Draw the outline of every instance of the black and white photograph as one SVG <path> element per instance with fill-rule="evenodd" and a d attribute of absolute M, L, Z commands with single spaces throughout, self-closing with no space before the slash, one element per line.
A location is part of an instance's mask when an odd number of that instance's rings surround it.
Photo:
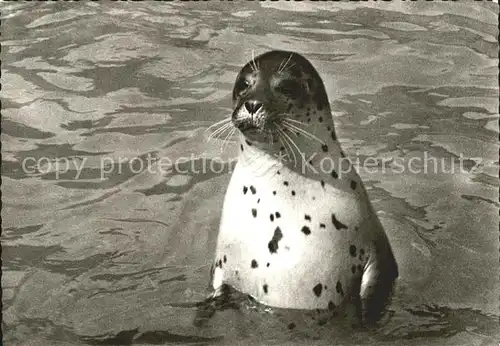
<path fill-rule="evenodd" d="M 1 229 L 2 343 L 6 346 L 167 345 L 269 345 L 500 346 L 499 9 L 498 0 L 304 0 L 96 1 L 0 1 L 1 85 Z"/>

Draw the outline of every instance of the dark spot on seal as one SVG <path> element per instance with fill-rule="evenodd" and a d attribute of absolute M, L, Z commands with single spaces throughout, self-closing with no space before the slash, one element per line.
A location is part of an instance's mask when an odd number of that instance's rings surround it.
<path fill-rule="evenodd" d="M 332 130 L 331 135 L 332 140 L 336 141 L 335 140 L 337 139 L 336 136 L 335 132 L 333 131 Z M 341 155 L 342 157 L 342 153 L 341 151 Z"/>
<path fill-rule="evenodd" d="M 288 181 L 284 181 L 284 185 L 287 186 L 289 185 Z"/>
<path fill-rule="evenodd" d="M 347 229 L 347 226 L 342 223 L 336 218 L 335 214 L 332 213 L 332 222 L 336 229 L 339 230 L 343 229 Z"/>
<path fill-rule="evenodd" d="M 359 227 L 357 226 L 355 226 L 354 229 L 355 231 L 359 231 Z"/>
<path fill-rule="evenodd" d="M 227 258 L 225 254 L 223 257 L 223 262 L 226 263 L 227 262 Z"/>
<path fill-rule="evenodd" d="M 270 214 L 270 220 L 273 221 L 274 221 L 274 214 Z"/>
<path fill-rule="evenodd" d="M 302 227 L 301 232 L 305 234 L 306 235 L 312 234 L 311 233 L 311 231 L 309 227 L 305 226 L 303 226 L 303 229 Z"/>
<path fill-rule="evenodd" d="M 279 170 L 278 169 L 277 173 L 279 176 L 281 174 Z"/>
<path fill-rule="evenodd" d="M 305 214 L 305 220 L 310 221 L 311 221 L 311 219 L 310 215 Z"/>
<path fill-rule="evenodd" d="M 249 189 L 245 186 L 243 186 L 243 194 L 246 194 L 248 190 Z"/>
<path fill-rule="evenodd" d="M 273 236 L 271 240 L 268 244 L 268 248 L 271 254 L 276 253 L 278 248 L 278 244 L 279 242 L 283 237 L 283 235 L 280 228 L 278 227 L 277 227 L 274 232 Z"/>
<path fill-rule="evenodd" d="M 341 156 L 341 157 L 345 158 L 346 157 L 343 151 L 340 152 Z"/>
<path fill-rule="evenodd" d="M 252 146 L 252 143 L 250 141 L 246 140 L 245 141 L 248 146 Z"/>
<path fill-rule="evenodd" d="M 322 187 L 324 188 L 325 184 L 325 183 L 322 179 L 321 182 L 320 182 Z"/>
<path fill-rule="evenodd" d="M 252 216 L 255 217 L 257 216 L 257 211 L 254 207 L 251 211 L 252 212 Z"/>
<path fill-rule="evenodd" d="M 257 204 L 261 203 L 260 202 L 260 197 L 257 201 Z"/>
<path fill-rule="evenodd" d="M 320 223 L 319 227 L 322 228 L 326 228 L 326 225 L 324 223 Z"/>
<path fill-rule="evenodd" d="M 280 218 L 281 216 L 279 212 L 275 212 L 275 214 L 276 218 Z"/>
<path fill-rule="evenodd" d="M 250 185 L 250 190 L 252 193 L 253 194 L 257 193 L 256 192 L 256 188 L 252 185 L 251 187 Z"/>
<path fill-rule="evenodd" d="M 296 194 L 294 190 L 291 191 L 292 196 L 296 196 L 294 195 Z"/>
<path fill-rule="evenodd" d="M 290 329 L 290 330 L 295 328 L 296 327 L 295 323 L 291 322 L 293 323 L 288 324 L 287 328 Z"/>
<path fill-rule="evenodd" d="M 280 149 L 280 151 L 284 151 L 285 150 L 284 146 L 281 146 Z M 278 172 L 278 174 L 279 174 L 279 173 Z"/>
<path fill-rule="evenodd" d="M 333 301 L 330 300 L 328 304 L 328 309 L 330 310 L 334 310 L 336 307 Z"/>
<path fill-rule="evenodd" d="M 269 264 L 271 263 L 267 262 L 266 267 L 269 267 L 271 265 Z"/>
<path fill-rule="evenodd" d="M 351 267 L 351 271 L 354 275 L 356 271 L 356 266 L 354 265 L 352 265 Z"/>
<path fill-rule="evenodd" d="M 310 159 L 308 163 L 311 165 L 313 165 L 313 161 L 311 160 Z"/>
<path fill-rule="evenodd" d="M 258 266 L 258 264 L 256 260 L 254 258 L 251 262 L 251 268 L 257 268 Z"/>
<path fill-rule="evenodd" d="M 342 283 L 341 285 L 340 281 L 337 281 L 336 288 L 336 292 L 343 296 L 344 296 L 344 292 L 342 287 Z"/>
<path fill-rule="evenodd" d="M 273 195 L 276 195 L 276 191 L 273 191 Z"/>
<path fill-rule="evenodd" d="M 222 268 L 222 260 L 219 259 L 218 265 L 219 263 L 219 268 Z"/>
<path fill-rule="evenodd" d="M 313 287 L 313 291 L 316 296 L 319 297 L 321 296 L 322 291 L 323 287 L 321 283 L 318 283 L 317 285 Z"/>
<path fill-rule="evenodd" d="M 244 151 L 244 148 L 242 144 L 240 144 L 240 147 L 241 151 Z"/>
<path fill-rule="evenodd" d="M 351 189 L 354 189 L 352 190 L 356 189 L 357 184 L 356 181 L 351 180 L 350 185 Z"/>
<path fill-rule="evenodd" d="M 356 246 L 354 245 L 350 245 L 349 250 L 349 252 L 352 257 L 356 257 Z"/>
<path fill-rule="evenodd" d="M 323 122 L 323 118 L 320 116 L 318 119 L 320 123 Z"/>
<path fill-rule="evenodd" d="M 266 295 L 268 292 L 268 285 L 266 284 L 263 285 L 263 290 Z"/>
<path fill-rule="evenodd" d="M 328 146 L 325 144 L 323 144 L 321 148 L 322 148 L 323 152 L 328 152 Z"/>
<path fill-rule="evenodd" d="M 336 171 L 334 170 L 332 170 L 331 175 L 334 179 L 338 179 L 338 175 Z"/>
<path fill-rule="evenodd" d="M 327 131 L 331 131 L 331 128 L 328 124 L 327 129 Z"/>

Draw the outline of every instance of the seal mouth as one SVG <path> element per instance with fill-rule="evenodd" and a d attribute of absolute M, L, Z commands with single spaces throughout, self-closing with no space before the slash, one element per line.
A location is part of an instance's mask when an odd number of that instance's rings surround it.
<path fill-rule="evenodd" d="M 251 134 L 253 135 L 275 133 L 281 119 L 276 116 L 272 116 L 269 114 L 264 114 L 258 119 L 254 119 L 250 118 L 233 120 L 233 124 L 243 135 Z"/>
<path fill-rule="evenodd" d="M 257 134 L 263 131 L 262 129 L 257 126 L 250 124 L 244 125 L 246 124 L 239 124 L 241 125 L 236 125 L 236 126 L 241 133 L 246 134 Z"/>
<path fill-rule="evenodd" d="M 242 103 L 239 107 L 236 108 L 232 116 L 232 121 L 234 126 L 243 133 L 252 132 L 256 132 L 264 130 L 268 117 L 268 113 L 262 103 L 254 100 L 254 101 Z M 250 105 L 249 103 L 255 103 Z M 253 105 L 257 103 L 257 106 Z"/>

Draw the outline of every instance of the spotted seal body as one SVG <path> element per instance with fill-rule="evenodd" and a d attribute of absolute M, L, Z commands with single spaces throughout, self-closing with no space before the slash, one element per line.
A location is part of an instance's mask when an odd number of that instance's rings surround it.
<path fill-rule="evenodd" d="M 387 237 L 369 201 L 361 180 L 344 155 L 337 140 L 328 100 L 322 80 L 312 65 L 300 54 L 281 51 L 273 51 L 261 55 L 244 66 L 237 77 L 233 93 L 234 110 L 231 121 L 240 131 L 240 154 L 226 193 L 221 219 L 214 264 L 212 268 L 212 286 L 217 291 L 225 284 L 250 295 L 263 304 L 281 308 L 306 309 L 334 309 L 360 297 L 364 319 L 378 319 L 390 295 L 394 282 L 398 275 L 397 266 Z"/>

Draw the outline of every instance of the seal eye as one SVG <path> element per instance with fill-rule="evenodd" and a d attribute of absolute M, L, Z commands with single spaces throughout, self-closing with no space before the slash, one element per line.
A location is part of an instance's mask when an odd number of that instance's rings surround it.
<path fill-rule="evenodd" d="M 243 78 L 236 83 L 235 88 L 236 93 L 240 94 L 244 91 L 250 86 L 250 82 L 247 80 Z"/>
<path fill-rule="evenodd" d="M 295 81 L 291 80 L 285 80 L 278 85 L 276 89 L 279 92 L 285 95 L 294 99 L 300 98 L 303 93 L 303 86 L 299 83 Z"/>

